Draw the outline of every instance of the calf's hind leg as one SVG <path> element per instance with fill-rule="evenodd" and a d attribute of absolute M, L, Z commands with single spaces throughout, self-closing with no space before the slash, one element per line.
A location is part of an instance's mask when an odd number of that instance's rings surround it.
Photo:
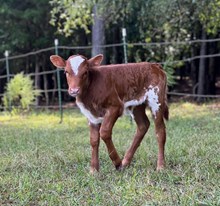
<path fill-rule="evenodd" d="M 165 155 L 164 155 L 166 139 L 166 129 L 162 113 L 160 113 L 158 112 L 154 118 L 155 128 L 156 135 L 158 144 L 158 155 L 157 166 L 157 170 L 160 170 L 164 168 L 165 166 Z"/>
<path fill-rule="evenodd" d="M 133 111 L 134 119 L 137 125 L 137 128 L 135 136 L 134 135 L 133 141 L 130 147 L 127 151 L 123 159 L 122 163 L 122 167 L 125 167 L 129 165 L 132 159 L 134 154 L 139 146 L 144 136 L 148 130 L 150 123 L 147 116 L 146 116 L 145 112 L 145 108 L 146 106 L 144 104 L 136 107 L 135 107 Z"/>

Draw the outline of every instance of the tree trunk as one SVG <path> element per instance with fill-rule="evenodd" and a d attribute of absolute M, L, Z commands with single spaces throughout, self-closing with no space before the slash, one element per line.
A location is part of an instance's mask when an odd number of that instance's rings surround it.
<path fill-rule="evenodd" d="M 190 70 L 191 68 L 190 72 L 190 76 L 192 81 L 192 92 L 193 94 L 197 94 L 198 86 L 198 74 L 199 60 L 197 59 L 193 60 L 191 62 L 190 68 L 191 66 Z M 191 50 L 191 57 L 193 57 L 199 55 L 199 50 L 195 47 L 192 46 L 190 50 Z M 194 33 L 192 33 L 191 36 L 191 40 L 194 40 Z M 194 98 L 194 100 L 197 100 L 197 98 Z"/>
<path fill-rule="evenodd" d="M 38 74 L 40 70 L 39 61 L 38 55 L 35 56 L 35 62 L 36 60 L 35 65 L 35 81 L 34 79 L 35 85 L 35 89 L 39 90 L 40 88 L 40 76 Z M 40 101 L 40 97 L 38 96 L 37 95 L 35 102 L 35 106 L 38 106 Z"/>
<path fill-rule="evenodd" d="M 197 83 L 198 74 L 197 67 L 197 60 L 192 60 L 191 63 L 191 76 L 193 84 L 194 87 Z M 191 57 L 197 56 L 198 55 L 197 50 L 196 48 L 192 46 L 190 50 L 191 50 Z M 191 34 L 191 39 L 189 40 L 193 40 L 194 38 L 194 33 Z"/>
<path fill-rule="evenodd" d="M 216 90 L 215 84 L 216 80 L 216 58 L 214 57 L 210 58 L 209 57 L 209 62 L 207 76 L 206 93 L 210 94 L 214 94 L 216 93 L 215 89 Z M 208 45 L 210 45 L 209 54 L 214 54 L 217 50 L 217 44 L 214 42 L 213 42 Z"/>
<path fill-rule="evenodd" d="M 113 48 L 112 46 L 112 54 L 110 59 L 109 60 L 110 63 L 113 64 L 119 63 L 121 59 L 120 58 L 122 55 L 119 54 L 120 50 L 119 51 L 118 47 L 114 46 Z M 120 33 L 119 28 L 113 27 L 112 30 L 112 35 L 110 32 L 110 34 L 112 37 L 113 42 L 117 42 L 118 40 L 118 38 L 119 40 L 121 36 L 119 35 Z"/>
<path fill-rule="evenodd" d="M 199 95 L 203 95 L 205 90 L 205 67 L 206 59 L 201 57 L 200 60 L 199 65 L 199 69 L 198 86 L 198 93 Z M 206 48 L 207 44 L 206 42 L 202 42 L 201 45 L 200 52 L 200 56 L 202 56 L 206 54 Z M 202 40 L 205 40 L 206 38 L 206 33 L 204 29 L 202 31 Z M 199 102 L 201 102 L 202 98 L 200 97 L 198 97 L 197 100 Z"/>
<path fill-rule="evenodd" d="M 104 19 L 101 15 L 98 14 L 97 9 L 97 4 L 95 4 L 93 8 L 94 18 L 94 22 L 92 28 L 92 56 L 94 56 L 98 54 L 103 54 L 104 56 L 103 62 L 101 63 L 105 64 L 105 48 L 99 46 L 106 44 L 105 43 L 105 32 L 104 28 L 105 24 Z"/>
<path fill-rule="evenodd" d="M 191 63 L 191 77 L 193 86 L 192 91 L 193 89 L 193 94 L 194 94 L 198 93 L 196 92 L 198 84 L 197 80 L 198 76 L 198 72 L 196 62 L 198 60 L 192 60 Z M 191 57 L 197 56 L 196 55 L 196 53 L 194 48 L 192 48 L 191 51 Z"/>

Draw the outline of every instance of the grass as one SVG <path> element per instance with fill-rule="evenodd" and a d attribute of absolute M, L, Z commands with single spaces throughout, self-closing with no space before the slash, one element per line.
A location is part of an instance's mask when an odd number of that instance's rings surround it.
<path fill-rule="evenodd" d="M 89 136 L 86 119 L 76 110 L 65 111 L 64 122 L 59 124 L 59 114 L 50 112 L 33 113 L 23 116 L 11 116 L 4 113 L 0 113 L 0 205 L 49 205 L 53 206 L 60 205 L 136 205 L 220 205 L 220 126 L 220 111 L 208 105 L 199 106 L 188 103 L 171 104 L 171 117 L 167 125 L 167 137 L 166 154 L 167 168 L 162 172 L 156 172 L 157 144 L 154 134 L 154 128 L 152 123 L 149 131 L 135 155 L 131 166 L 122 172 L 115 171 L 107 153 L 105 145 L 101 141 L 100 150 L 100 173 L 93 176 L 89 175 L 90 153 Z M 135 124 L 131 125 L 128 118 L 123 117 L 117 123 L 114 129 L 113 140 L 121 157 L 130 145 L 135 128 Z"/>

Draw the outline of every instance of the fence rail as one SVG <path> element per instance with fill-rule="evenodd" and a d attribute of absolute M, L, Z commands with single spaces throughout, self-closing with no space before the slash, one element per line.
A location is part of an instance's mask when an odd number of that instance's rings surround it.
<path fill-rule="evenodd" d="M 206 95 L 194 94 L 188 93 L 174 92 L 167 92 L 168 95 L 177 96 L 193 97 L 197 97 L 208 98 L 220 98 L 220 95 L 212 95 L 208 94 Z"/>
<path fill-rule="evenodd" d="M 191 45 L 195 43 L 201 43 L 205 42 L 208 43 L 215 42 L 219 42 L 220 40 L 220 38 L 215 38 L 217 39 L 209 39 L 203 40 L 201 39 L 184 41 L 172 42 L 151 42 L 147 43 L 145 42 L 129 43 L 125 42 L 126 46 L 161 46 L 166 45 L 164 46 L 171 45 Z M 51 47 L 45 48 L 44 49 L 40 49 L 36 51 L 29 52 L 24 54 L 16 55 L 8 57 L 9 61 L 10 60 L 27 57 L 33 55 L 34 55 L 45 52 L 55 50 L 55 46 Z M 58 49 L 70 50 L 81 49 L 92 49 L 92 45 L 88 45 L 90 46 L 57 46 Z M 108 44 L 97 46 L 99 48 L 119 47 L 120 47 L 124 45 L 124 43 L 116 43 L 114 44 Z M 0 58 L 0 62 L 4 62 L 6 58 Z M 203 56 L 202 56 L 198 56 L 196 57 L 203 58 Z M 190 60 L 194 60 L 193 58 Z M 183 60 L 179 60 L 177 61 L 181 61 Z M 215 55 L 217 55 L 216 53 Z M 188 62 L 188 59 L 187 60 Z"/>

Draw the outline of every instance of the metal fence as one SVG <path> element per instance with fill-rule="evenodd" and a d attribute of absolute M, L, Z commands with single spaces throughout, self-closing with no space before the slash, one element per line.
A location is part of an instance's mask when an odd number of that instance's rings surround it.
<path fill-rule="evenodd" d="M 10 61 L 16 60 L 34 55 L 41 54 L 45 52 L 53 52 L 56 54 L 58 54 L 60 50 L 90 50 L 93 46 L 60 46 L 58 41 L 56 38 L 54 41 L 54 45 L 55 46 L 27 53 L 14 56 L 9 56 L 9 52 L 5 50 L 5 58 L 0 58 L 0 62 L 5 64 L 6 71 L 6 75 L 0 75 L 0 82 L 2 79 L 6 79 L 6 83 L 10 81 L 10 80 L 15 74 L 10 73 Z M 145 47 L 161 46 L 178 45 L 187 45 L 191 46 L 196 43 L 200 43 L 205 42 L 209 43 L 212 42 L 219 42 L 220 38 L 214 39 L 200 40 L 196 40 L 180 42 L 161 42 L 139 43 L 126 43 L 126 31 L 124 28 L 122 31 L 122 41 L 121 43 L 102 45 L 99 47 L 107 48 L 118 47 L 123 50 L 124 58 L 124 62 L 126 63 L 128 62 L 127 53 L 127 48 L 132 47 L 136 47 L 140 46 Z M 38 75 L 47 75 L 51 74 L 56 75 L 57 83 L 57 88 L 53 89 L 42 90 L 42 92 L 57 92 L 58 100 L 58 105 L 60 112 L 60 121 L 62 122 L 63 117 L 62 92 L 67 92 L 67 88 L 62 88 L 61 83 L 60 73 L 61 69 L 58 68 L 57 70 L 52 70 L 44 71 L 36 73 L 31 73 L 27 74 L 31 77 Z M 184 59 L 170 61 L 169 63 L 188 62 L 198 59 L 203 58 L 220 57 L 220 53 L 215 53 L 217 54 L 212 54 L 196 56 L 188 58 L 182 58 Z M 220 98 L 220 95 L 199 95 L 188 93 L 167 92 L 169 95 L 182 96 L 195 97 L 216 98 Z M 54 105 L 48 105 L 44 106 L 34 105 L 35 108 L 54 108 Z M 0 98 L 3 98 L 3 93 L 0 93 Z M 0 107 L 1 109 L 5 109 L 1 104 Z M 163 64 L 166 62 L 158 62 Z"/>

